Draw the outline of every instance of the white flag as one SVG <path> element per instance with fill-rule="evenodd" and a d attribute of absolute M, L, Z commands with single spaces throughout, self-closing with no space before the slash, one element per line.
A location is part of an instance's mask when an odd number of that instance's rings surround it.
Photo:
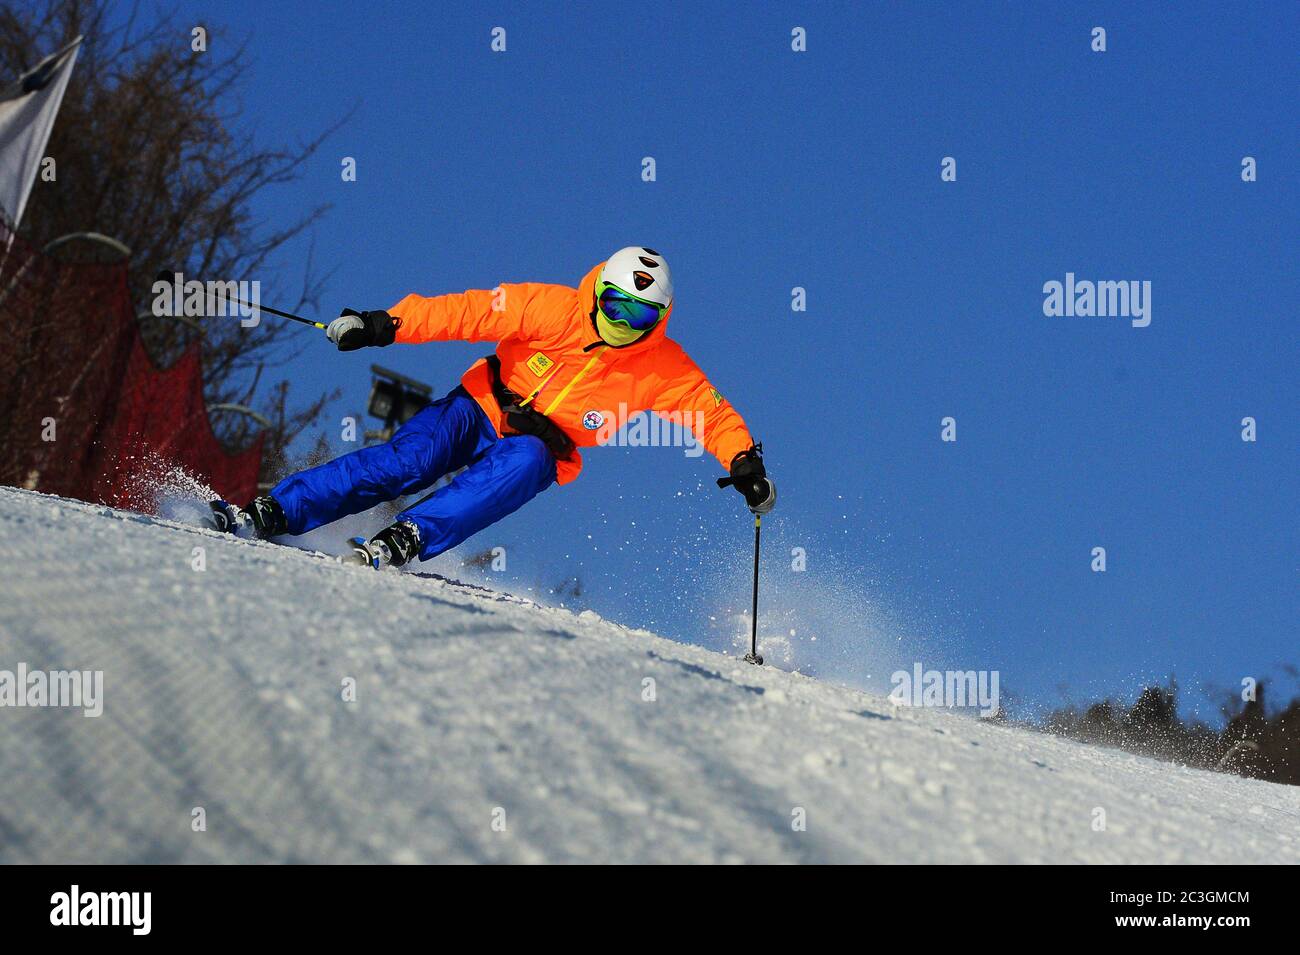
<path fill-rule="evenodd" d="M 9 228 L 16 230 L 35 179 L 82 40 L 80 36 L 67 46 L 43 60 L 0 94 L 0 210 Z"/>

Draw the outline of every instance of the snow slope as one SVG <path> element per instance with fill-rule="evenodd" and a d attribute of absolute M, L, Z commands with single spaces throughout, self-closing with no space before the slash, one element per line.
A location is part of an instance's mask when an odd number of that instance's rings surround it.
<path fill-rule="evenodd" d="M 0 708 L 0 862 L 578 862 L 1300 862 L 1300 789 L 1173 766 L 936 710 L 897 709 L 884 699 L 679 644 L 601 620 L 438 579 L 341 566 L 289 548 L 235 541 L 182 525 L 12 489 L 0 489 L 0 668 L 104 670 L 104 713 L 95 719 L 70 709 Z M 356 679 L 357 701 L 341 700 L 342 680 Z M 206 831 L 191 831 L 194 807 L 206 812 Z M 205 548 L 206 570 L 193 569 L 194 547 Z M 1096 807 L 1106 810 L 1105 832 L 1092 828 Z M 797 807 L 806 813 L 806 832 L 791 827 Z M 655 701 L 642 699 L 645 679 L 655 680 Z"/>

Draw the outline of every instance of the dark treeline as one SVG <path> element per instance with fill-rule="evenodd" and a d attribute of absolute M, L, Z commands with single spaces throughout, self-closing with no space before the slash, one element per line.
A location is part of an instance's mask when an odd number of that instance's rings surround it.
<path fill-rule="evenodd" d="M 1258 683 L 1253 700 L 1242 701 L 1235 697 L 1223 708 L 1227 723 L 1220 731 L 1202 722 L 1182 720 L 1177 713 L 1177 684 L 1171 680 L 1169 686 L 1148 686 L 1131 706 L 1110 699 L 1083 707 L 1072 705 L 1053 711 L 1038 727 L 1053 733 L 1096 744 L 1113 746 L 1132 752 L 1196 767 L 1217 770 L 1293 785 L 1300 785 L 1300 696 L 1293 699 L 1284 708 L 1269 714 L 1265 706 L 1265 683 Z"/>

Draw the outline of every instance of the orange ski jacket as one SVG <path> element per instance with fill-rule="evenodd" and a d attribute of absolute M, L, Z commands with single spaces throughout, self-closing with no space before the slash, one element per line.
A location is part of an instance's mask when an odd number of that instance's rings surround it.
<path fill-rule="evenodd" d="M 734 456 L 755 444 L 742 419 L 677 342 L 667 338 L 665 328 L 672 309 L 649 333 L 630 345 L 613 348 L 600 339 L 593 324 L 594 288 L 603 262 L 588 272 L 577 288 L 539 283 L 503 284 L 496 289 L 432 296 L 408 295 L 387 311 L 401 321 L 394 341 L 404 343 L 456 340 L 496 342 L 502 383 L 559 426 L 577 447 L 591 447 L 609 439 L 634 413 L 653 412 L 690 428 L 698 441 L 728 469 Z M 512 434 L 493 392 L 491 373 L 485 358 L 478 361 L 463 374 L 462 385 L 479 403 L 499 434 Z M 577 449 L 567 460 L 557 461 L 557 483 L 564 484 L 575 479 L 583 466 Z"/>

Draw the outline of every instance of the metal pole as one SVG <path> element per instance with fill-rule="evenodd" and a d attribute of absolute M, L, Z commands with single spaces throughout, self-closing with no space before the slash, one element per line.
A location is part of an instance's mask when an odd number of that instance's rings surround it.
<path fill-rule="evenodd" d="M 326 323 L 320 322 L 258 303 L 249 302 L 237 296 L 223 290 L 216 293 L 216 297 L 223 298 L 284 318 L 306 325 L 321 329 L 326 329 Z M 174 285 L 176 272 L 168 269 L 162 269 L 156 275 L 156 280 L 170 285 Z M 213 294 L 209 291 L 207 301 L 211 301 Z"/>
<path fill-rule="evenodd" d="M 744 657 L 745 661 L 757 665 L 762 665 L 764 661 L 762 656 L 758 654 L 757 645 L 757 620 L 758 600 L 761 515 L 755 513 L 753 584 L 751 618 L 751 652 Z"/>
<path fill-rule="evenodd" d="M 327 324 L 273 308 L 265 305 L 248 302 L 236 296 L 223 294 L 222 296 L 241 304 L 284 318 L 320 329 L 325 329 Z"/>

